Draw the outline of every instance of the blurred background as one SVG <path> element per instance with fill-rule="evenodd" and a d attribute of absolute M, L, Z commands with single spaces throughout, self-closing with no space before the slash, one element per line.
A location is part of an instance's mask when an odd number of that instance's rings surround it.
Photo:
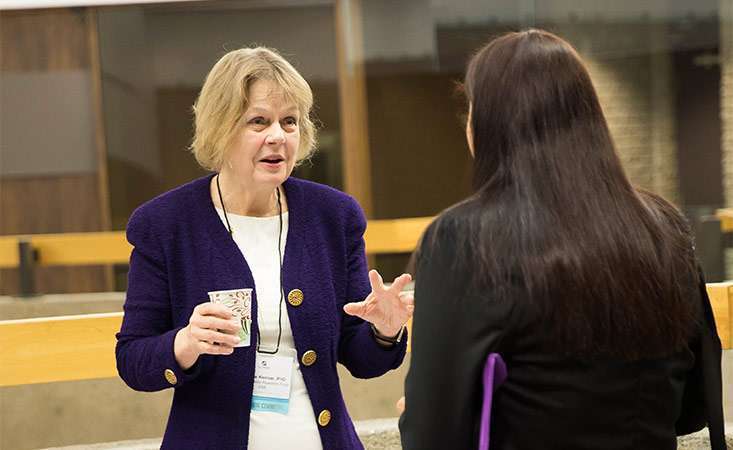
<path fill-rule="evenodd" d="M 132 211 L 146 200 L 204 174 L 187 149 L 192 137 L 192 106 L 208 70 L 223 53 L 245 45 L 264 45 L 276 48 L 305 76 L 314 91 L 320 146 L 312 162 L 298 168 L 294 175 L 334 186 L 357 197 L 371 220 L 432 216 L 470 194 L 470 159 L 464 136 L 465 103 L 457 88 L 470 55 L 493 35 L 535 26 L 557 33 L 576 47 L 588 65 L 620 155 L 633 182 L 671 199 L 686 213 L 696 233 L 698 252 L 710 281 L 733 279 L 733 262 L 723 208 L 733 207 L 733 1 L 729 0 L 400 0 L 249 0 L 162 2 L 55 0 L 38 1 L 0 0 L 0 236 L 46 233 L 72 233 L 123 230 Z M 117 379 L 0 387 L 0 449 L 24 449 L 161 436 L 171 393 L 141 394 L 131 392 Z M 120 310 L 126 284 L 126 264 L 34 267 L 30 285 L 18 267 L 0 268 L 0 320 Z M 406 366 L 380 380 L 364 382 L 343 374 L 350 409 L 355 419 L 395 416 L 394 402 L 401 394 Z M 407 268 L 410 253 L 378 254 L 370 261 L 388 278 Z"/>

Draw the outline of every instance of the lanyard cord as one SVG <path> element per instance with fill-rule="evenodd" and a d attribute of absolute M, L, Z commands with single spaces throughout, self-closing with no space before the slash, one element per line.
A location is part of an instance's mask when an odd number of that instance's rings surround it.
<path fill-rule="evenodd" d="M 279 221 L 278 248 L 278 259 L 280 270 L 279 276 L 280 286 L 280 297 L 278 309 L 278 336 L 276 348 L 273 350 L 262 350 L 260 344 L 260 339 L 259 320 L 257 324 L 257 345 L 256 349 L 258 353 L 273 354 L 277 354 L 279 350 L 282 334 L 282 305 L 284 296 L 283 285 L 283 270 L 282 251 L 281 247 L 283 226 L 282 207 L 280 190 L 277 186 L 276 191 Z M 216 182 L 219 199 L 222 207 L 227 228 L 231 236 L 233 236 L 233 231 L 229 222 L 220 187 L 219 178 L 218 173 L 216 177 Z"/>

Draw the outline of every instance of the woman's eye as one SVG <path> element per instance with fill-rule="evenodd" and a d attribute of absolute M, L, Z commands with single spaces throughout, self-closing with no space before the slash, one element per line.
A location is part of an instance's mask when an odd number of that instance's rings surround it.
<path fill-rule="evenodd" d="M 257 117 L 250 120 L 249 123 L 255 125 L 267 125 L 267 120 L 262 117 Z"/>
<path fill-rule="evenodd" d="M 288 126 L 292 127 L 297 125 L 297 119 L 296 119 L 293 117 L 289 117 L 283 120 L 286 126 Z"/>

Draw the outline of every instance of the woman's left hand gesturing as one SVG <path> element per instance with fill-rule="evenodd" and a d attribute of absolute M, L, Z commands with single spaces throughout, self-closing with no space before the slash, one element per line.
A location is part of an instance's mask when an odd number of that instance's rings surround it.
<path fill-rule="evenodd" d="M 381 275 L 375 270 L 370 270 L 369 277 L 372 291 L 365 300 L 344 305 L 344 311 L 348 314 L 358 317 L 373 324 L 380 334 L 386 336 L 396 336 L 412 315 L 414 310 L 414 299 L 412 294 L 400 292 L 412 279 L 409 274 L 403 274 L 396 278 L 389 288 L 385 287 Z"/>

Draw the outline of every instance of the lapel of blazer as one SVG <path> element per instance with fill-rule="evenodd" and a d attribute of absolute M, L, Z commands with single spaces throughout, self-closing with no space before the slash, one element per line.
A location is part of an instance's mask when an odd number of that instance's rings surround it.
<path fill-rule="evenodd" d="M 303 275 L 305 242 L 308 225 L 308 216 L 302 184 L 297 179 L 289 178 L 283 185 L 284 190 L 287 198 L 289 214 L 288 233 L 283 262 L 283 290 L 285 305 L 293 332 L 294 338 L 298 343 L 298 337 L 303 335 L 305 327 L 301 326 L 304 320 L 304 313 L 311 309 L 307 303 L 314 300 L 307 295 L 307 290 L 304 284 L 306 280 Z M 305 296 L 303 303 L 297 306 L 292 306 L 289 297 L 294 290 L 300 290 Z"/>

